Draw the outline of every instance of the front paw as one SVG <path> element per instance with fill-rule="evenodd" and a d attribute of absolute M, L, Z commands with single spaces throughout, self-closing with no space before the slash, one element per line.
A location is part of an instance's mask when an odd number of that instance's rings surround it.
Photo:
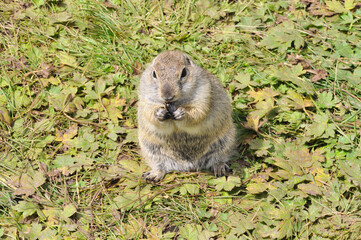
<path fill-rule="evenodd" d="M 165 121 L 163 120 L 170 119 L 172 117 L 170 113 L 164 108 L 158 108 L 155 112 L 155 117 L 160 121 Z"/>
<path fill-rule="evenodd" d="M 181 107 L 180 107 L 175 111 L 173 113 L 173 117 L 175 120 L 179 120 L 183 119 L 186 113 L 186 112 L 185 108 Z"/>
<path fill-rule="evenodd" d="M 160 181 L 164 178 L 165 174 L 165 172 L 163 171 L 156 170 L 152 170 L 147 172 L 146 172 L 142 175 L 144 179 L 148 182 L 152 182 L 155 183 Z"/>

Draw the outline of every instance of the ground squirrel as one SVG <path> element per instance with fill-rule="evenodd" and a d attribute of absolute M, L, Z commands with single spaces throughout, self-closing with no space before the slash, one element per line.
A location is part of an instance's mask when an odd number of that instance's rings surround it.
<path fill-rule="evenodd" d="M 228 95 L 217 78 L 194 63 L 189 56 L 179 51 L 166 51 L 159 54 L 145 70 L 140 80 L 138 110 L 139 141 L 143 157 L 152 170 L 143 174 L 147 181 L 159 182 L 170 171 L 197 171 L 203 169 L 212 169 L 216 176 L 224 176 L 228 168 L 227 163 L 234 149 L 236 132 L 231 115 L 232 108 Z"/>

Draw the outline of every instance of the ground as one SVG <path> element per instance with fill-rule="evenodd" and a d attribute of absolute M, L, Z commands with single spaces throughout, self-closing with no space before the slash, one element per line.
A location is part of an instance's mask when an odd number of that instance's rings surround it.
<path fill-rule="evenodd" d="M 361 3 L 351 0 L 235 1 L 181 0 L 153 1 L 39 0 L 27 1 L 3 0 L 0 4 L 0 239 L 360 239 L 361 233 L 361 143 L 360 139 L 361 85 Z M 232 98 L 234 121 L 238 130 L 237 151 L 230 165 L 233 172 L 229 177 L 215 178 L 210 172 L 194 173 L 171 173 L 161 182 L 155 185 L 146 182 L 140 177 L 148 168 L 141 159 L 137 142 L 137 82 L 147 63 L 162 50 L 184 50 L 197 63 L 217 76 Z"/>

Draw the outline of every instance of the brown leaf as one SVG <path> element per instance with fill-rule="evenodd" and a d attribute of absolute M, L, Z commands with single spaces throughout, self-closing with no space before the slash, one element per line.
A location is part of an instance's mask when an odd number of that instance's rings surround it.
<path fill-rule="evenodd" d="M 278 25 L 288 20 L 289 20 L 288 15 L 278 15 L 276 20 L 276 24 Z"/>
<path fill-rule="evenodd" d="M 305 4 L 307 7 L 307 12 L 308 10 L 310 14 L 316 16 L 331 16 L 337 14 L 334 12 L 329 11 L 323 3 L 322 1 L 316 0 L 301 0 L 301 2 Z"/>
<path fill-rule="evenodd" d="M 19 70 L 26 69 L 28 66 L 28 60 L 24 57 L 20 57 L 19 60 L 15 59 L 15 57 L 11 57 L 11 58 L 4 59 L 10 63 L 6 66 Z"/>
<path fill-rule="evenodd" d="M 109 9 L 117 9 L 118 7 L 109 1 L 107 0 L 105 0 L 103 3 L 104 6 Z"/>
<path fill-rule="evenodd" d="M 311 67 L 309 63 L 303 58 L 303 56 L 292 53 L 288 55 L 287 56 L 287 60 L 288 60 L 290 64 L 294 65 L 301 64 L 302 68 L 305 70 L 310 69 Z"/>
<path fill-rule="evenodd" d="M 42 69 L 37 72 L 36 74 L 40 77 L 47 78 L 49 78 L 55 69 L 53 65 L 52 64 L 42 63 L 41 66 Z"/>
<path fill-rule="evenodd" d="M 314 74 L 315 74 L 311 79 L 312 82 L 316 82 L 322 79 L 326 79 L 326 78 L 328 75 L 327 71 L 324 69 L 318 69 L 314 70 L 308 70 L 306 71 Z"/>
<path fill-rule="evenodd" d="M 133 66 L 132 67 L 133 72 L 132 75 L 139 75 L 142 71 L 142 64 L 138 62 L 135 62 Z"/>

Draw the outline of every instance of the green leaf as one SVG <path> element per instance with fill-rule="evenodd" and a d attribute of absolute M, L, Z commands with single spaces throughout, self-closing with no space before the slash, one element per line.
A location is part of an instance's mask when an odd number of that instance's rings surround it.
<path fill-rule="evenodd" d="M 234 86 L 238 89 L 243 89 L 250 86 L 258 86 L 259 84 L 253 81 L 251 81 L 251 77 L 250 73 L 244 72 L 239 72 L 235 77 L 236 83 L 234 83 Z"/>
<path fill-rule="evenodd" d="M 263 156 L 268 155 L 268 151 L 267 151 L 271 146 L 272 148 L 271 142 L 268 140 L 263 139 L 259 138 L 255 139 L 249 143 L 250 149 L 257 150 L 255 153 L 257 157 L 259 157 Z"/>
<path fill-rule="evenodd" d="M 230 191 L 236 187 L 238 187 L 241 185 L 241 181 L 240 177 L 236 176 L 228 176 L 227 179 L 225 176 L 218 178 L 213 181 L 213 183 L 217 186 L 215 187 L 217 191 L 225 190 L 226 191 Z"/>
<path fill-rule="evenodd" d="M 252 90 L 250 90 L 246 93 L 248 94 L 257 102 L 258 102 L 269 99 L 273 99 L 274 97 L 279 95 L 279 93 L 271 88 L 269 87 L 267 87 L 263 89 L 258 91 Z"/>
<path fill-rule="evenodd" d="M 18 204 L 12 207 L 15 210 L 21 213 L 22 213 L 23 218 L 30 216 L 36 212 L 39 208 L 38 204 L 32 202 L 24 201 L 20 201 Z"/>
<path fill-rule="evenodd" d="M 326 108 L 329 109 L 334 107 L 337 102 L 333 98 L 333 94 L 330 92 L 323 92 L 318 95 L 317 106 L 322 109 Z"/>
<path fill-rule="evenodd" d="M 32 240 L 39 239 L 41 237 L 42 233 L 42 225 L 38 223 L 32 223 L 31 227 L 30 227 L 23 232 L 26 239 L 30 239 Z"/>
<path fill-rule="evenodd" d="M 336 52 L 339 56 L 349 58 L 353 58 L 354 52 L 350 45 L 345 41 L 336 41 L 335 44 Z"/>
<path fill-rule="evenodd" d="M 231 231 L 230 233 L 234 235 L 240 236 L 250 230 L 254 229 L 255 227 L 255 225 L 252 220 L 250 216 L 245 215 L 239 212 L 230 211 L 229 214 L 228 221 L 231 226 L 232 226 Z"/>
<path fill-rule="evenodd" d="M 340 165 L 339 167 L 341 172 L 351 180 L 353 181 L 355 185 L 360 186 L 361 186 L 361 174 L 360 176 L 361 168 L 361 162 L 359 159 L 355 158 L 353 159 L 351 159 L 346 162 L 343 161 L 339 163 Z"/>
<path fill-rule="evenodd" d="M 299 64 L 298 65 L 290 67 L 284 66 L 284 65 L 280 67 L 270 67 L 271 74 L 272 74 L 277 77 L 282 81 L 286 82 L 290 82 L 294 84 L 298 87 L 296 90 L 302 93 L 313 94 L 315 93 L 315 89 L 313 85 L 308 79 L 303 78 L 299 77 L 304 74 L 306 71 L 304 71 L 302 66 L 303 65 Z"/>
<path fill-rule="evenodd" d="M 188 193 L 192 195 L 199 194 L 200 187 L 198 186 L 200 185 L 194 184 L 185 184 L 180 187 L 180 191 L 181 195 L 186 195 Z"/>
<path fill-rule="evenodd" d="M 304 46 L 304 41 L 303 37 L 300 32 L 295 29 L 295 24 L 291 21 L 285 21 L 283 23 L 269 29 L 260 43 L 261 46 L 264 46 L 269 49 L 273 49 L 278 48 L 278 51 L 282 53 L 286 52 L 286 50 L 292 47 L 292 43 L 294 45 L 295 49 L 299 49 Z"/>
<path fill-rule="evenodd" d="M 134 192 L 127 192 L 129 193 L 125 193 L 113 199 L 114 203 L 116 204 L 116 208 L 119 209 L 129 210 L 130 209 L 137 203 L 136 198 L 137 200 L 137 194 Z"/>
<path fill-rule="evenodd" d="M 314 123 L 311 124 L 306 131 L 306 134 L 309 136 L 313 136 L 314 138 L 321 137 L 327 137 L 331 136 L 332 138 L 335 134 L 335 131 L 334 131 L 336 128 L 335 124 L 328 124 L 328 115 L 325 113 L 322 113 L 314 115 L 314 120 L 313 118 Z"/>
<path fill-rule="evenodd" d="M 61 217 L 64 219 L 66 219 L 70 217 L 76 213 L 77 211 L 76 207 L 72 204 L 67 204 L 69 205 L 66 205 L 60 214 L 60 218 Z"/>
<path fill-rule="evenodd" d="M 75 163 L 75 159 L 73 156 L 66 154 L 68 155 L 57 155 L 54 161 L 53 162 L 54 167 L 59 170 L 65 175 L 68 175 L 74 172 L 77 169 L 71 169 L 72 165 L 73 167 Z"/>
<path fill-rule="evenodd" d="M 63 11 L 65 12 L 55 13 L 57 14 L 52 14 L 49 19 L 50 24 L 61 23 L 65 23 L 71 21 L 72 17 L 72 16 L 69 12 Z"/>
<path fill-rule="evenodd" d="M 290 88 L 287 92 L 287 96 L 286 94 L 287 99 L 286 101 L 288 105 L 289 105 L 296 109 L 304 109 L 308 107 L 312 107 L 314 106 L 312 101 L 310 98 L 306 98 L 301 95 L 293 90 L 291 89 Z"/>
<path fill-rule="evenodd" d="M 45 0 L 32 0 L 33 3 L 37 6 L 41 6 L 45 4 Z"/>
<path fill-rule="evenodd" d="M 31 99 L 25 94 L 23 90 L 16 90 L 14 94 L 14 98 L 16 107 L 19 108 L 25 107 L 31 104 Z"/>
<path fill-rule="evenodd" d="M 57 230 L 49 228 L 48 226 L 46 229 L 42 231 L 41 235 L 39 236 L 39 240 L 58 239 L 57 238 L 57 234 L 61 239 L 61 234 L 60 237 L 57 233 Z"/>
<path fill-rule="evenodd" d="M 195 225 L 189 224 L 185 224 L 184 226 L 180 227 L 179 232 L 180 236 L 184 238 L 184 239 L 191 240 L 198 240 L 198 237 L 202 231 L 202 227 L 200 225 L 196 224 Z"/>

